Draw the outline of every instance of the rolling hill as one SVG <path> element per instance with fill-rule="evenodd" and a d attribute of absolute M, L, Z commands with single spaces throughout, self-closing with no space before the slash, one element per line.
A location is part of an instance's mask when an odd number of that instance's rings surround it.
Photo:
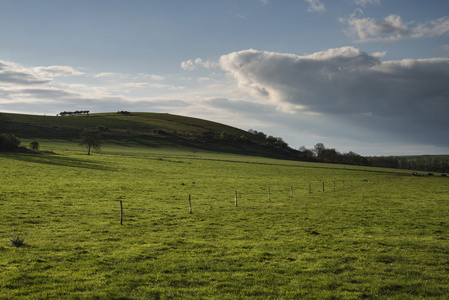
<path fill-rule="evenodd" d="M 297 151 L 291 148 L 279 138 L 267 137 L 262 133 L 253 133 L 226 125 L 201 119 L 164 113 L 125 112 L 111 113 L 83 114 L 60 116 L 51 116 L 16 114 L 4 114 L 11 122 L 11 130 L 19 138 L 27 141 L 36 140 L 55 140 L 74 143 L 78 142 L 82 130 L 86 129 L 97 130 L 101 132 L 103 137 L 103 144 L 134 145 L 140 147 L 169 147 L 204 150 L 208 151 L 234 153 L 277 158 L 292 159 L 298 159 Z"/>

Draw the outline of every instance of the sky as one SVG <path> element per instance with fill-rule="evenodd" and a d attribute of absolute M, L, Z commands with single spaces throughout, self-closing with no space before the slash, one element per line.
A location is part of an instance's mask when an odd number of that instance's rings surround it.
<path fill-rule="evenodd" d="M 0 0 L 0 112 L 55 115 L 63 111 L 88 110 L 93 113 L 122 111 L 170 113 L 207 119 L 246 130 L 253 129 L 282 139 L 295 149 L 304 146 L 311 149 L 318 142 L 343 153 L 352 151 L 362 155 L 378 155 L 449 154 L 449 1 L 445 0 L 225 0 L 39 0 Z"/>

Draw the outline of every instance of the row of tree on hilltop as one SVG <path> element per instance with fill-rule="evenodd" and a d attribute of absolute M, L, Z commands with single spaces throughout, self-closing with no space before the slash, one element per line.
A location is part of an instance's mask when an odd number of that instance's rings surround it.
<path fill-rule="evenodd" d="M 80 111 L 82 110 L 77 110 L 73 112 L 69 111 L 60 112 L 59 115 L 62 116 L 67 116 L 67 115 L 71 116 L 76 115 L 80 115 L 84 114 L 89 115 L 89 111 L 88 110 Z"/>

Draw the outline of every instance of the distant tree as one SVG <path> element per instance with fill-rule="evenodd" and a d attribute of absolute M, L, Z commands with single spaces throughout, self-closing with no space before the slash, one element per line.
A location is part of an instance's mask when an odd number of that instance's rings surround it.
<path fill-rule="evenodd" d="M 259 131 L 258 133 L 257 131 L 257 135 L 262 138 L 265 139 L 267 139 L 267 135 L 264 133 Z"/>
<path fill-rule="evenodd" d="M 346 164 L 359 165 L 366 165 L 367 163 L 367 159 L 358 154 L 351 151 L 350 152 L 342 154 L 342 162 Z"/>
<path fill-rule="evenodd" d="M 311 161 L 314 160 L 314 152 L 312 150 L 308 149 L 304 146 L 301 146 L 299 149 L 299 156 L 301 160 Z"/>
<path fill-rule="evenodd" d="M 321 156 L 322 152 L 325 148 L 324 144 L 322 143 L 317 143 L 314 147 L 314 152 L 317 158 L 320 159 L 321 159 Z"/>
<path fill-rule="evenodd" d="M 0 133 L 0 151 L 14 151 L 18 149 L 20 145 L 21 142 L 20 141 L 15 135 L 8 133 Z"/>
<path fill-rule="evenodd" d="M 336 149 L 332 148 L 325 148 L 321 150 L 319 157 L 320 160 L 326 162 L 333 163 L 337 163 L 341 162 L 342 156 Z"/>
<path fill-rule="evenodd" d="M 80 146 L 85 146 L 88 150 L 88 155 L 90 155 L 91 149 L 92 148 L 97 149 L 95 150 L 100 150 L 101 144 L 101 134 L 99 131 L 84 129 L 81 134 L 81 139 L 79 143 Z"/>
<path fill-rule="evenodd" d="M 31 149 L 37 151 L 39 148 L 39 143 L 36 141 L 32 141 L 34 142 L 30 142 L 29 147 Z"/>

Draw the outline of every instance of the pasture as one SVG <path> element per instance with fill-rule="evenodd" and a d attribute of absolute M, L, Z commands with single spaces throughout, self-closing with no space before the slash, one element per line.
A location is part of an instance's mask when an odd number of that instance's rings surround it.
<path fill-rule="evenodd" d="M 448 277 L 449 265 L 449 186 L 447 178 L 436 176 L 413 177 L 399 170 L 298 162 L 243 156 L 202 152 L 195 153 L 178 150 L 125 151 L 121 148 L 105 147 L 103 152 L 88 156 L 79 149 L 58 149 L 57 154 L 30 154 L 0 153 L 0 299 L 247 299 L 422 299 L 444 299 L 449 293 Z M 9 240 L 16 237 L 24 240 L 24 246 L 14 247 Z M 120 225 L 120 199 L 123 204 L 123 225 Z M 191 195 L 192 213 L 189 213 L 188 195 Z M 234 204 L 237 190 L 238 206 Z"/>

